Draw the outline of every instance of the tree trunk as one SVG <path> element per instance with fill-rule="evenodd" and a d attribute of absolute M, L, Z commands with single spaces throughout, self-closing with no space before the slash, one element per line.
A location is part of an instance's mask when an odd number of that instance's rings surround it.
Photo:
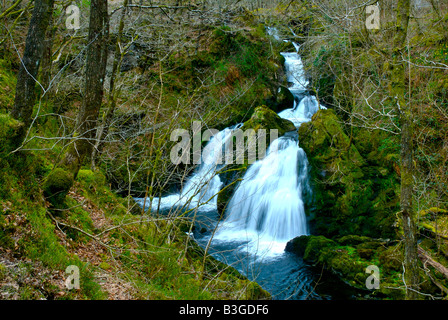
<path fill-rule="evenodd" d="M 407 299 L 416 299 L 418 296 L 417 292 L 419 280 L 419 274 L 418 265 L 419 261 L 417 253 L 417 244 L 415 222 L 415 216 L 412 205 L 414 179 L 413 174 L 415 171 L 413 157 L 413 132 L 412 117 L 409 110 L 405 110 L 401 116 L 401 192 L 400 201 L 401 209 L 401 213 L 405 250 L 405 278 L 407 287 L 407 291 L 406 295 Z"/>
<path fill-rule="evenodd" d="M 78 114 L 76 125 L 75 135 L 71 144 L 66 153 L 61 165 L 72 172 L 75 178 L 86 156 L 90 155 L 95 138 L 95 134 L 99 112 L 101 106 L 103 95 L 103 86 L 104 82 L 107 58 L 107 45 L 109 24 L 108 23 L 107 0 L 92 0 L 91 5 L 87 54 L 84 95 L 81 109 Z"/>
<path fill-rule="evenodd" d="M 103 138 L 107 136 L 110 124 L 111 124 L 115 110 L 116 104 L 116 100 L 117 96 L 115 88 L 115 80 L 123 58 L 123 54 L 121 44 L 124 26 L 124 21 L 126 14 L 128 11 L 128 0 L 124 0 L 123 4 L 123 8 L 121 13 L 120 20 L 115 48 L 114 58 L 112 67 L 112 71 L 110 77 L 109 87 L 108 106 L 107 110 L 103 118 L 103 122 L 101 126 L 97 130 L 96 135 L 96 139 L 95 144 L 92 150 L 91 159 L 91 169 L 95 171 L 96 163 L 96 158 L 98 153 L 102 150 L 103 142 Z"/>
<path fill-rule="evenodd" d="M 35 0 L 35 4 L 28 31 L 26 41 L 25 48 L 17 79 L 15 101 L 12 112 L 12 116 L 23 123 L 20 142 L 21 142 L 32 120 L 32 116 L 35 99 L 35 88 L 39 67 L 43 54 L 45 46 L 45 35 L 52 15 L 54 0 Z"/>
<path fill-rule="evenodd" d="M 50 81 L 51 81 L 52 61 L 52 55 L 53 53 L 52 48 L 53 46 L 55 33 L 57 28 L 54 25 L 54 18 L 51 18 L 49 24 L 49 28 L 46 33 L 46 38 L 44 44 L 44 48 L 42 58 L 40 74 L 40 82 L 42 86 L 46 91 L 44 99 L 46 101 L 48 100 Z"/>
<path fill-rule="evenodd" d="M 413 209 L 413 191 L 414 179 L 413 175 L 415 171 L 413 156 L 413 119 L 411 111 L 411 107 L 405 98 L 405 90 L 406 86 L 405 82 L 406 64 L 403 58 L 405 51 L 405 45 L 408 27 L 410 10 L 410 0 L 398 0 L 395 32 L 392 56 L 393 60 L 390 70 L 390 78 L 391 80 L 389 90 L 392 98 L 398 109 L 400 125 L 401 125 L 401 151 L 400 155 L 401 169 L 401 192 L 400 196 L 401 216 L 403 231 L 403 238 L 405 250 L 404 265 L 405 271 L 404 277 L 406 284 L 406 299 L 418 299 L 419 277 L 416 231 L 415 224 L 415 215 Z"/>

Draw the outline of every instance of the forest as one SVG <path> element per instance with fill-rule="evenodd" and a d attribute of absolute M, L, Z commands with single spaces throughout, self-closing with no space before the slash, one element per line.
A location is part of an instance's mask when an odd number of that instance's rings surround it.
<path fill-rule="evenodd" d="M 0 0 L 0 300 L 447 300 L 448 291 L 448 0 Z"/>

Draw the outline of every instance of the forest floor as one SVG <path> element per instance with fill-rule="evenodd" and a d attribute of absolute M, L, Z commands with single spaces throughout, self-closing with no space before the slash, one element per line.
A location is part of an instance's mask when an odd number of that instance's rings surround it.
<path fill-rule="evenodd" d="M 41 299 L 63 298 L 66 294 L 66 274 L 61 270 L 56 270 L 46 267 L 39 261 L 33 261 L 25 256 L 17 257 L 11 249 L 5 249 L 0 248 L 0 293 L 0 299 L 13 300 L 27 298 L 21 290 L 24 286 L 42 293 Z M 95 280 L 107 295 L 109 300 L 130 300 L 135 299 L 135 289 L 131 281 L 119 277 L 122 266 L 121 261 L 109 258 L 108 263 L 104 263 L 104 257 L 108 255 L 107 248 L 91 236 L 86 243 L 72 241 L 62 229 L 58 227 L 54 229 L 60 243 L 67 249 L 68 253 L 76 255 L 82 262 L 98 267 L 94 273 Z M 89 215 L 95 228 L 99 230 L 112 227 L 110 220 L 105 216 L 104 211 L 82 195 L 79 190 L 71 190 L 69 194 Z M 59 288 L 55 296 L 46 289 L 46 287 Z M 102 244 L 108 242 L 107 233 L 100 239 Z M 17 223 L 20 224 L 20 217 L 16 215 Z M 15 238 L 19 239 L 23 235 L 17 234 Z"/>

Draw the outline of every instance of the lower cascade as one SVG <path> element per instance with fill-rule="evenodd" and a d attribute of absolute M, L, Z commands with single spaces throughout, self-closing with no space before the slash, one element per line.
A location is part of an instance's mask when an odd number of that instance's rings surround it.
<path fill-rule="evenodd" d="M 220 165 L 226 147 L 226 143 L 231 136 L 232 130 L 240 127 L 237 125 L 233 128 L 226 128 L 211 138 L 205 148 L 208 152 L 203 152 L 201 163 L 185 184 L 181 192 L 161 198 L 154 198 L 151 204 L 152 209 L 167 210 L 175 207 L 184 206 L 195 209 L 196 222 L 206 225 L 208 232 L 194 234 L 195 240 L 216 258 L 234 267 L 252 280 L 256 281 L 272 294 L 274 299 L 292 299 L 321 298 L 312 290 L 312 274 L 298 258 L 284 251 L 287 242 L 295 237 L 308 234 L 304 199 L 311 191 L 308 182 L 308 162 L 304 150 L 300 148 L 297 131 L 288 132 L 271 143 L 264 158 L 250 165 L 236 189 L 227 206 L 224 219 L 218 221 L 216 197 L 223 185 L 217 172 L 224 166 Z M 302 123 L 310 121 L 313 114 L 321 108 L 316 98 L 306 93 L 306 81 L 300 56 L 295 53 L 281 53 L 285 58 L 285 67 L 290 91 L 296 99 L 293 106 L 278 113 L 280 117 L 292 121 L 297 129 Z M 149 207 L 149 201 L 144 199 L 135 199 L 139 204 Z M 299 45 L 294 44 L 297 51 Z"/>
<path fill-rule="evenodd" d="M 273 142 L 267 152 L 267 156 L 251 165 L 245 174 L 241 183 L 227 206 L 227 216 L 214 236 L 215 240 L 249 240 L 252 247 L 252 253 L 261 252 L 266 256 L 283 252 L 286 242 L 297 236 L 307 234 L 307 230 L 304 203 L 302 199 L 303 191 L 308 191 L 307 176 L 307 160 L 304 151 L 298 147 L 297 138 L 293 135 L 288 135 L 279 138 Z"/>

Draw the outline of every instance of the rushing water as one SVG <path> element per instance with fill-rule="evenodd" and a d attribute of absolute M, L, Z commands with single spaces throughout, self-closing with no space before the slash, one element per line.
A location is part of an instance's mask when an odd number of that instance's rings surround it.
<path fill-rule="evenodd" d="M 226 219 L 222 221 L 214 237 L 214 241 L 238 241 L 249 242 L 245 246 L 255 256 L 260 254 L 265 257 L 283 253 L 286 242 L 297 236 L 307 234 L 307 227 L 304 204 L 302 198 L 304 189 L 309 189 L 307 182 L 308 174 L 308 165 L 305 153 L 297 144 L 297 137 L 293 135 L 287 135 L 272 142 L 265 158 L 254 163 L 248 169 L 226 208 Z"/>
<path fill-rule="evenodd" d="M 264 158 L 257 161 L 249 167 L 226 208 L 225 218 L 218 222 L 216 195 L 222 187 L 222 182 L 217 172 L 222 168 L 221 161 L 226 143 L 231 136 L 233 128 L 227 128 L 213 137 L 204 149 L 201 163 L 191 177 L 187 180 L 183 189 L 180 193 L 153 200 L 153 209 L 159 207 L 162 211 L 181 206 L 196 208 L 195 213 L 198 230 L 208 230 L 194 233 L 195 240 L 216 258 L 234 267 L 252 280 L 256 281 L 272 294 L 274 299 L 325 299 L 331 297 L 331 293 L 317 293 L 314 289 L 317 275 L 312 272 L 299 257 L 284 251 L 287 242 L 297 236 L 308 234 L 304 201 L 304 197 L 311 192 L 308 182 L 308 162 L 305 152 L 300 147 L 296 130 L 288 133 L 272 142 Z M 285 58 L 285 68 L 290 90 L 295 98 L 294 106 L 279 113 L 279 116 L 293 122 L 297 128 L 303 123 L 311 120 L 312 115 L 321 107 L 315 97 L 306 94 L 307 82 L 305 78 L 301 59 L 297 52 L 281 53 Z M 144 199 L 136 199 L 142 203 Z"/>

